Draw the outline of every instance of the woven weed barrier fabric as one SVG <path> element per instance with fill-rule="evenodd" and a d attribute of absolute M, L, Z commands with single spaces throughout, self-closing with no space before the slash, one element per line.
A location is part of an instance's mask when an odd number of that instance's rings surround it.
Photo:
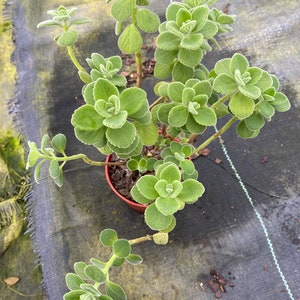
<path fill-rule="evenodd" d="M 228 281 L 221 299 L 275 300 L 300 299 L 300 225 L 299 166 L 300 66 L 299 33 L 300 13 L 298 0 L 282 1 L 257 0 L 241 1 L 219 1 L 216 6 L 238 16 L 232 32 L 218 38 L 222 50 L 210 52 L 204 62 L 211 69 L 219 58 L 230 57 L 236 52 L 244 53 L 251 63 L 277 75 L 282 83 L 281 89 L 289 97 L 293 108 L 288 112 L 276 115 L 271 122 L 264 127 L 260 135 L 254 140 L 243 140 L 237 137 L 234 128 L 222 136 L 223 144 L 217 140 L 209 147 L 210 155 L 199 157 L 195 162 L 206 191 L 199 201 L 177 214 L 177 226 L 170 236 L 171 242 L 165 246 L 158 246 L 148 242 L 134 246 L 134 252 L 144 257 L 144 264 L 134 267 L 126 265 L 113 271 L 112 278 L 124 287 L 130 300 L 165 300 L 216 299 L 209 285 L 211 278 L 210 270 L 214 269 Z M 67 290 L 64 279 L 65 273 L 72 271 L 74 261 L 88 261 L 90 257 L 105 257 L 97 238 L 100 231 L 108 227 L 116 229 L 120 237 L 131 239 L 151 232 L 144 223 L 143 215 L 134 211 L 116 197 L 109 188 L 102 168 L 88 167 L 80 162 L 67 163 L 63 187 L 58 189 L 46 173 L 42 174 L 41 182 L 33 187 L 33 194 L 29 201 L 30 225 L 34 247 L 43 270 L 43 287 L 48 299 L 59 300 Z M 35 28 L 37 23 L 46 19 L 46 11 L 58 7 L 56 1 L 19 1 L 11 3 L 15 12 L 15 25 L 16 51 L 13 56 L 18 69 L 18 87 L 15 100 L 18 108 L 18 118 L 22 124 L 25 138 L 38 143 L 45 132 L 54 135 L 60 132 L 66 135 L 68 140 L 66 151 L 69 155 L 86 151 L 85 147 L 75 139 L 70 120 L 73 111 L 81 105 L 81 83 L 63 48 L 58 48 L 52 40 L 55 35 L 51 30 Z M 82 62 L 93 52 L 101 52 L 105 57 L 118 54 L 112 23 L 102 1 L 62 1 L 58 4 L 78 6 L 79 10 L 78 16 L 90 16 L 95 22 L 81 27 L 76 49 L 77 56 Z M 152 5 L 161 15 L 168 2 L 152 0 Z M 91 147 L 86 152 L 90 157 L 99 160 L 106 159 Z M 153 83 L 149 77 L 143 84 Z M 149 89 L 149 98 L 154 97 Z M 234 165 L 233 170 L 229 157 Z M 236 177 L 237 172 L 242 180 Z"/>

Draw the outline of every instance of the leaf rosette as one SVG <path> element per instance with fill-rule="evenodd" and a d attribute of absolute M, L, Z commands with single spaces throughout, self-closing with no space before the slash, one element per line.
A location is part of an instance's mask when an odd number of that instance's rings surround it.
<path fill-rule="evenodd" d="M 145 204 L 149 204 L 145 212 L 145 220 L 147 224 L 151 229 L 155 230 L 168 232 L 174 229 L 176 222 L 174 215 L 177 211 L 183 209 L 186 204 L 191 204 L 197 201 L 199 197 L 201 197 L 205 190 L 203 185 L 195 179 L 182 180 L 182 173 L 179 167 L 174 162 L 166 162 L 157 166 L 155 170 L 155 175 L 146 175 L 141 177 L 131 191 L 131 194 L 136 201 Z"/>

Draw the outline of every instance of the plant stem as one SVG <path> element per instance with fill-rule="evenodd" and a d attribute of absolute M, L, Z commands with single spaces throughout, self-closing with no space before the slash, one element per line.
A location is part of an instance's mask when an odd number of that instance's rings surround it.
<path fill-rule="evenodd" d="M 87 164 L 95 166 L 115 165 L 121 165 L 126 163 L 124 162 L 108 162 L 98 161 L 94 161 L 90 159 L 84 154 L 80 154 L 82 153 L 70 156 L 66 156 L 58 157 L 53 158 L 53 156 L 50 156 L 44 155 L 41 157 L 47 160 L 52 160 L 54 159 L 58 161 L 64 161 L 62 162 L 70 161 L 74 160 L 81 159 Z"/>
<path fill-rule="evenodd" d="M 215 109 L 219 104 L 223 103 L 228 99 L 230 98 L 231 94 L 227 94 L 225 95 L 219 99 L 218 100 L 218 101 L 214 103 L 211 107 L 213 109 Z"/>
<path fill-rule="evenodd" d="M 164 99 L 164 97 L 162 96 L 160 97 L 156 100 L 149 106 L 149 110 L 150 110 L 156 105 Z"/>
<path fill-rule="evenodd" d="M 130 240 L 129 241 L 130 244 L 132 245 L 140 243 L 146 241 L 153 240 L 153 235 L 148 235 L 141 237 Z"/>
<path fill-rule="evenodd" d="M 85 69 L 81 66 L 76 57 L 72 47 L 70 46 L 67 47 L 68 53 L 73 63 L 76 67 L 78 70 L 79 71 L 85 71 Z"/>
<path fill-rule="evenodd" d="M 142 83 L 142 64 L 141 51 L 139 51 L 135 53 L 136 65 L 137 78 L 136 82 L 136 86 L 140 88 Z"/>
<path fill-rule="evenodd" d="M 237 119 L 237 117 L 232 117 L 224 126 L 210 137 L 195 149 L 193 154 L 195 155 L 199 155 L 199 152 L 202 150 L 213 141 L 229 129 Z"/>

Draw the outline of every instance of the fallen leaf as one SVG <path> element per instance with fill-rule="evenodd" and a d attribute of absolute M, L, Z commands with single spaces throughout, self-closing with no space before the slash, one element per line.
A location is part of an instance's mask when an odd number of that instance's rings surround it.
<path fill-rule="evenodd" d="M 5 279 L 4 278 L 4 282 L 9 286 L 12 286 L 16 284 L 16 283 L 20 281 L 21 280 L 17 277 L 9 277 Z"/>

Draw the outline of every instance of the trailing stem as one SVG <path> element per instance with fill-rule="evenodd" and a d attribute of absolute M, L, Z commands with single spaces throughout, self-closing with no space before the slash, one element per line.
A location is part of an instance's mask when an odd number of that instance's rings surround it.
<path fill-rule="evenodd" d="M 142 83 L 142 64 L 141 51 L 139 51 L 135 53 L 136 65 L 136 74 L 137 72 L 136 86 L 140 88 Z"/>
<path fill-rule="evenodd" d="M 224 126 L 210 137 L 195 149 L 193 154 L 197 155 L 198 156 L 200 151 L 202 150 L 213 141 L 229 129 L 238 118 L 236 117 L 232 117 Z"/>
<path fill-rule="evenodd" d="M 70 46 L 67 47 L 68 53 L 73 63 L 76 67 L 78 70 L 79 71 L 85 71 L 85 69 L 81 66 L 76 57 L 72 47 Z"/>

